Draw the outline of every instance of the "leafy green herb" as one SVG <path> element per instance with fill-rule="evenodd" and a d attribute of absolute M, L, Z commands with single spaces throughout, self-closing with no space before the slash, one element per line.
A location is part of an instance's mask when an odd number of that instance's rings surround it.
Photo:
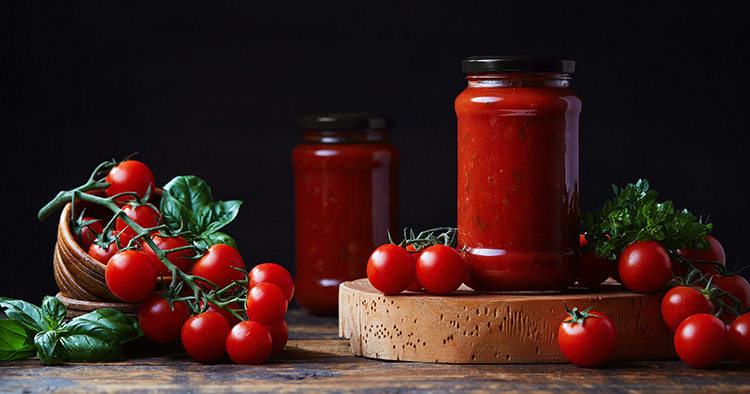
<path fill-rule="evenodd" d="M 603 208 L 599 211 L 585 214 L 582 219 L 582 224 L 588 243 L 587 248 L 592 248 L 598 256 L 614 260 L 621 251 L 629 244 L 638 241 L 658 241 L 667 249 L 690 248 L 704 248 L 709 246 L 705 240 L 712 228 L 712 224 L 703 222 L 686 209 L 678 210 L 674 208 L 672 201 L 658 201 L 658 193 L 651 188 L 647 180 L 641 179 L 634 183 L 628 184 L 622 189 L 613 184 L 614 197 L 604 203 Z"/>
<path fill-rule="evenodd" d="M 171 230 L 177 233 L 185 233 L 193 242 L 207 246 L 219 243 L 224 243 L 236 247 L 236 242 L 228 235 L 218 231 L 235 219 L 239 211 L 242 201 L 235 200 L 225 201 L 213 201 L 211 190 L 207 183 L 196 176 L 177 176 L 165 185 L 161 200 L 160 209 L 164 220 Z"/>
<path fill-rule="evenodd" d="M 85 362 L 112 360 L 122 357 L 122 345 L 143 335 L 135 320 L 113 309 L 100 309 L 65 322 L 66 308 L 57 298 L 48 296 L 43 301 L 41 308 L 24 301 L 0 298 L 0 307 L 4 308 L 9 320 L 0 320 L 0 361 L 17 360 L 31 357 L 35 354 L 45 364 L 54 364 L 66 361 Z"/>

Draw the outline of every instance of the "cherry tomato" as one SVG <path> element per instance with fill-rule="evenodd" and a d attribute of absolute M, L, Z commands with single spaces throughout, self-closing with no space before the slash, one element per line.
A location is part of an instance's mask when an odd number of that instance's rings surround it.
<path fill-rule="evenodd" d="M 253 321 L 242 321 L 234 326 L 226 339 L 226 350 L 233 362 L 237 364 L 262 364 L 270 355 L 273 348 L 272 338 L 265 326 Z"/>
<path fill-rule="evenodd" d="M 249 290 L 246 302 L 246 312 L 249 319 L 266 326 L 271 326 L 283 320 L 287 311 L 288 303 L 286 296 L 282 290 L 277 286 L 271 283 L 264 282 L 254 286 Z"/>
<path fill-rule="evenodd" d="M 230 327 L 226 320 L 219 314 L 215 312 L 204 312 L 189 318 L 182 327 L 181 334 L 181 338 L 182 344 L 188 354 L 193 358 L 199 361 L 206 362 L 214 362 L 223 357 L 226 352 L 226 343 L 227 337 L 230 331 Z"/>
<path fill-rule="evenodd" d="M 423 251 L 419 251 L 417 252 L 415 246 L 411 245 L 407 245 L 406 249 L 409 253 L 413 260 L 414 260 L 415 268 L 416 269 L 416 264 Z M 420 291 L 424 288 L 419 282 L 418 278 L 416 276 L 416 270 L 415 271 L 415 276 L 414 280 L 410 286 L 406 290 L 415 292 Z"/>
<path fill-rule="evenodd" d="M 263 263 L 254 267 L 248 274 L 248 288 L 252 288 L 256 284 L 265 282 L 277 285 L 283 291 L 286 296 L 288 301 L 291 301 L 294 293 L 294 280 L 287 270 L 283 267 L 274 263 Z"/>
<path fill-rule="evenodd" d="M 455 249 L 445 245 L 434 245 L 425 249 L 417 259 L 416 270 L 416 275 L 419 282 L 425 289 L 428 293 L 443 295 L 452 293 L 459 288 L 463 281 L 465 276 L 465 267 L 460 253 Z"/>
<path fill-rule="evenodd" d="M 126 160 L 115 165 L 109 172 L 105 179 L 109 186 L 106 190 L 106 194 L 110 197 L 124 192 L 136 192 L 140 198 L 144 197 L 148 188 L 154 189 L 154 176 L 150 169 L 144 163 L 134 160 Z M 124 197 L 120 200 L 126 201 L 132 199 L 132 197 Z"/>
<path fill-rule="evenodd" d="M 696 314 L 707 313 L 711 313 L 714 305 L 706 298 L 702 292 L 692 287 L 684 286 L 676 286 L 668 291 L 662 299 L 661 308 L 662 317 L 667 326 L 674 332 L 682 321 L 688 317 Z"/>
<path fill-rule="evenodd" d="M 149 258 L 144 252 L 133 250 L 125 250 L 117 253 L 111 257 L 105 270 L 105 279 L 107 286 L 111 293 L 121 300 L 127 302 L 137 302 L 143 300 L 152 293 L 157 282 L 157 272 Z"/>
<path fill-rule="evenodd" d="M 206 311 L 212 311 L 220 314 L 226 319 L 230 326 L 233 326 L 241 321 L 238 318 L 228 311 L 224 309 L 219 307 L 212 303 L 210 303 Z M 237 303 L 233 303 L 228 306 L 233 309 L 238 310 L 241 308 L 241 304 Z M 201 301 L 199 306 L 202 308 L 205 302 Z"/>
<path fill-rule="evenodd" d="M 710 367 L 718 363 L 727 355 L 729 343 L 728 332 L 725 324 L 718 318 L 710 314 L 698 314 L 686 318 L 678 327 L 675 333 L 674 340 L 675 350 L 682 361 L 694 368 L 705 368 Z"/>
<path fill-rule="evenodd" d="M 273 347 L 272 354 L 276 354 L 282 351 L 285 347 L 288 341 L 288 327 L 287 322 L 283 320 L 276 324 L 266 327 L 272 339 Z"/>
<path fill-rule="evenodd" d="M 393 244 L 384 244 L 375 249 L 371 255 L 367 263 L 367 276 L 373 287 L 387 295 L 391 295 L 400 293 L 408 288 L 414 282 L 415 276 L 415 261 L 404 248 Z"/>
<path fill-rule="evenodd" d="M 150 205 L 140 205 L 134 206 L 126 203 L 122 208 L 126 216 L 127 216 L 143 228 L 151 228 L 157 226 L 161 218 L 159 211 Z M 116 231 L 131 238 L 131 239 L 136 236 L 135 231 L 128 226 L 124 220 L 118 217 L 116 220 Z"/>
<path fill-rule="evenodd" d="M 138 313 L 139 324 L 145 336 L 155 342 L 162 343 L 167 343 L 176 341 L 180 339 L 181 331 L 183 325 L 190 316 L 190 312 L 187 306 L 184 302 L 176 302 L 170 307 L 169 302 L 161 296 L 154 294 L 148 298 L 140 305 Z"/>
<path fill-rule="evenodd" d="M 95 239 L 103 232 L 103 224 L 98 220 L 94 218 L 90 217 L 86 217 L 82 218 L 82 222 L 88 222 L 93 220 L 97 220 L 89 224 L 80 228 L 80 234 L 79 234 L 81 242 L 80 244 L 82 249 L 87 251 L 90 247 Z"/>
<path fill-rule="evenodd" d="M 709 245 L 706 249 L 678 249 L 677 254 L 686 259 L 693 261 L 695 268 L 699 270 L 704 274 L 709 274 L 716 273 L 719 267 L 725 266 L 726 260 L 725 252 L 722 245 L 715 237 L 709 235 L 705 238 Z M 672 262 L 675 275 L 680 276 L 684 276 L 687 272 L 685 265 L 678 261 Z"/>
<path fill-rule="evenodd" d="M 746 364 L 750 364 L 750 313 L 746 313 L 736 318 L 736 319 L 729 327 L 729 357 L 734 360 Z"/>
<path fill-rule="evenodd" d="M 643 241 L 631 244 L 624 249 L 619 259 L 619 274 L 621 281 L 625 287 L 634 292 L 641 293 L 652 293 L 657 291 L 664 287 L 672 278 L 672 271 L 670 258 L 665 250 L 658 242 L 652 241 Z"/>
<path fill-rule="evenodd" d="M 744 278 L 738 274 L 726 276 L 716 274 L 713 277 L 712 281 L 713 285 L 736 297 L 740 302 L 740 310 L 745 310 L 750 304 L 750 283 Z M 729 295 L 721 298 L 722 301 L 731 307 L 735 307 L 735 302 Z M 728 311 L 721 316 L 722 319 L 726 321 L 731 321 L 737 316 Z"/>
<path fill-rule="evenodd" d="M 109 260 L 119 249 L 116 242 L 113 241 L 105 248 L 96 243 L 91 244 L 88 250 L 88 254 L 93 258 L 103 264 L 107 264 Z"/>
<path fill-rule="evenodd" d="M 595 288 L 599 286 L 611 276 L 615 270 L 616 262 L 605 258 L 598 257 L 593 250 L 586 253 L 581 253 L 581 262 L 579 275 L 576 281 L 581 285 L 590 288 Z M 582 247 L 588 244 L 584 234 L 581 234 L 579 239 L 580 247 Z"/>
<path fill-rule="evenodd" d="M 193 261 L 192 257 L 194 253 L 191 249 L 185 249 L 168 253 L 166 257 L 173 264 L 183 272 L 189 272 Z M 182 237 L 163 237 L 155 233 L 151 238 L 158 248 L 163 251 L 180 247 L 188 246 L 190 244 Z M 147 242 L 143 242 L 143 250 L 149 257 L 153 263 L 159 275 L 163 276 L 170 275 L 170 272 L 164 264 L 159 259 Z"/>
<path fill-rule="evenodd" d="M 580 311 L 574 308 L 560 325 L 558 331 L 558 344 L 561 351 L 570 362 L 583 367 L 594 367 L 602 364 L 610 359 L 614 351 L 617 337 L 615 326 L 609 317 L 594 310 L 588 310 Z"/>
<path fill-rule="evenodd" d="M 211 246 L 207 251 L 195 264 L 192 271 L 193 275 L 199 276 L 208 280 L 215 284 L 220 288 L 227 286 L 233 281 L 243 280 L 243 273 L 235 268 L 245 269 L 245 264 L 241 256 L 237 250 L 230 246 L 225 244 L 217 244 Z"/>

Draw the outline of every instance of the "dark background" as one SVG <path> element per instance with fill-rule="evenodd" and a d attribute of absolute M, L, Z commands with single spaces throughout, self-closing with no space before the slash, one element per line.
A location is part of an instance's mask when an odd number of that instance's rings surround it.
<path fill-rule="evenodd" d="M 345 2 L 181 3 L 112 1 L 95 2 L 2 2 L 2 267 L 0 294 L 34 300 L 55 292 L 51 261 L 57 218 L 37 223 L 35 212 L 60 189 L 79 185 L 98 162 L 134 152 L 153 169 L 160 185 L 179 174 L 196 174 L 212 184 L 216 198 L 246 201 L 237 220 L 227 230 L 237 239 L 247 264 L 270 260 L 293 266 L 293 210 L 290 151 L 300 137 L 295 122 L 302 113 L 320 111 L 373 110 L 391 113 L 398 123 L 392 135 L 404 158 L 401 169 L 401 223 L 418 228 L 455 223 L 455 119 L 452 100 L 464 88 L 460 59 L 473 54 L 544 54 L 570 57 L 579 61 L 574 81 L 583 100 L 580 170 L 584 210 L 595 209 L 609 194 L 609 185 L 647 177 L 663 196 L 710 218 L 727 252 L 729 265 L 748 259 L 745 225 L 749 220 L 747 143 L 748 101 L 747 21 L 744 13 L 730 8 L 651 2 L 646 5 L 587 4 L 527 2 L 526 7 L 499 2 Z"/>

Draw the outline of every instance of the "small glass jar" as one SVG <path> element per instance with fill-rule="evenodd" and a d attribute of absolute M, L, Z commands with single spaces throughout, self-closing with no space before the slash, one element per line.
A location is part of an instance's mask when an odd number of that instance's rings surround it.
<path fill-rule="evenodd" d="M 354 113 L 308 115 L 301 120 L 302 142 L 293 149 L 292 159 L 295 179 L 296 299 L 301 306 L 314 314 L 336 314 L 338 301 L 338 286 L 342 282 L 365 277 L 367 260 L 374 248 L 388 241 L 387 232 L 396 230 L 398 151 L 388 140 L 389 118 L 381 115 Z"/>
<path fill-rule="evenodd" d="M 472 288 L 491 291 L 519 291 L 562 290 L 572 284 L 579 262 L 579 216 L 578 131 L 581 102 L 570 86 L 575 63 L 570 60 L 543 58 L 498 56 L 494 57 L 470 57 L 461 64 L 469 86 L 456 98 L 455 106 L 458 122 L 458 238 L 460 246 L 465 246 L 467 269 Z"/>

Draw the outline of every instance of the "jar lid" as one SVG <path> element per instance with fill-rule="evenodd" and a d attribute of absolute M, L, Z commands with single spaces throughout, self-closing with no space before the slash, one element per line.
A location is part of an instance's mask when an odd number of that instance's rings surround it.
<path fill-rule="evenodd" d="M 299 124 L 302 129 L 309 130 L 331 131 L 364 130 L 384 130 L 392 127 L 393 123 L 390 117 L 384 114 L 368 113 L 324 113 L 320 114 L 312 114 L 301 117 Z"/>
<path fill-rule="evenodd" d="M 472 56 L 467 58 L 462 61 L 462 74 L 474 74 L 504 72 L 535 72 L 558 73 L 573 73 L 575 68 L 575 61 L 566 59 L 561 59 L 549 57 L 531 56 L 519 56 L 510 55 L 506 56 Z"/>

